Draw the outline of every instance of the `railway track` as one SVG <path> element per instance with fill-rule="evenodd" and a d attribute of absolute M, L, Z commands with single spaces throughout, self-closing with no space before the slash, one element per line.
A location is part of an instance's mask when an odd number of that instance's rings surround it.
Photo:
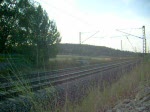
<path fill-rule="evenodd" d="M 86 65 L 87 66 L 74 67 L 62 69 L 49 71 L 45 72 L 35 73 L 22 75 L 22 73 L 20 77 L 20 75 L 17 75 L 9 77 L 0 77 L 0 82 L 2 83 L 6 83 L 11 81 L 9 80 L 10 78 L 14 81 L 15 80 L 22 79 L 26 79 L 33 78 L 38 76 L 39 77 L 43 76 L 52 75 L 56 76 L 57 75 L 58 76 L 65 73 L 70 73 L 76 71 L 80 71 L 85 69 L 97 67 L 102 66 L 109 64 L 112 64 L 117 62 L 118 60 L 117 61 L 105 62 L 104 62 L 100 64 Z"/>
<path fill-rule="evenodd" d="M 86 66 L 78 67 L 71 68 L 58 70 L 59 71 L 45 72 L 43 73 L 26 75 L 24 78 L 20 77 L 14 77 L 16 76 L 11 77 L 10 82 L 7 81 L 9 80 L 3 80 L 0 84 L 0 102 L 1 104 L 6 101 L 11 99 L 11 100 L 24 95 L 24 92 L 22 92 L 28 90 L 34 92 L 35 92 L 39 90 L 53 86 L 59 85 L 63 83 L 84 77 L 98 73 L 103 71 L 107 71 L 107 70 L 123 66 L 126 66 L 135 64 L 139 62 L 139 60 L 123 60 L 125 61 L 113 62 L 101 64 L 90 65 Z"/>

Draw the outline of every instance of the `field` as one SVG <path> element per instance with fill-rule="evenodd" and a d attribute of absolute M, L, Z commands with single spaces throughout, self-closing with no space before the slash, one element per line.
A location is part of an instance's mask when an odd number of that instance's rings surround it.
<path fill-rule="evenodd" d="M 12 75 L 16 73 L 23 74 L 35 73 L 39 72 L 43 72 L 48 71 L 61 69 L 75 67 L 83 66 L 91 64 L 102 63 L 114 60 L 116 60 L 115 58 L 107 57 L 90 57 L 86 56 L 68 55 L 57 55 L 56 58 L 50 58 L 48 63 L 47 61 L 45 64 L 46 65 L 36 68 L 38 67 L 34 66 L 27 60 L 22 56 L 20 55 L 11 55 L 3 56 L 5 55 L 0 55 L 0 64 L 1 62 L 0 69 L 0 74 L 1 76 L 4 75 L 6 76 L 8 72 L 9 74 L 11 73 Z M 3 65 L 7 65 L 6 67 L 2 67 Z"/>
<path fill-rule="evenodd" d="M 67 60 L 78 59 L 87 59 L 88 60 L 92 59 L 95 60 L 93 59 L 98 60 L 111 60 L 111 57 L 105 57 L 107 56 L 103 57 L 102 56 L 100 57 L 95 57 L 85 56 L 71 55 L 57 55 L 56 59 L 59 60 L 64 60 L 69 59 Z"/>

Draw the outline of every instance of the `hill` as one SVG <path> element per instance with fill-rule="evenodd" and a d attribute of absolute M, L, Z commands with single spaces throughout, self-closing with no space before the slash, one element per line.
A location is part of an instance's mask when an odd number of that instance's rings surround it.
<path fill-rule="evenodd" d="M 123 51 L 117 50 L 114 49 L 101 46 L 84 45 L 77 44 L 59 44 L 58 49 L 59 47 L 59 51 L 58 54 L 61 55 L 72 55 L 87 56 L 103 56 L 107 57 L 105 56 L 111 57 L 109 56 L 114 57 L 122 57 L 135 56 L 136 54 L 137 53 L 127 51 Z"/>

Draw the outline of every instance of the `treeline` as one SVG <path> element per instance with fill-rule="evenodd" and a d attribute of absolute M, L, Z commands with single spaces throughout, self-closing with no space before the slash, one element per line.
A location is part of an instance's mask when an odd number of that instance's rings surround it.
<path fill-rule="evenodd" d="M 120 57 L 132 56 L 136 56 L 136 53 L 126 51 L 122 51 L 109 48 L 100 46 L 85 45 L 75 44 L 60 44 L 59 47 L 59 53 L 57 54 L 64 55 L 74 55 L 89 56 L 109 56 L 114 57 L 118 57 L 122 56 Z"/>
<path fill-rule="evenodd" d="M 41 7 L 41 5 L 33 0 L 1 0 L 0 3 L 0 54 L 20 54 L 26 57 L 27 58 L 32 62 L 37 64 L 41 64 L 43 62 L 47 62 L 50 57 L 52 57 L 56 56 L 57 52 L 57 45 L 60 41 L 60 35 L 57 29 L 55 22 L 50 20 L 48 15 L 46 11 Z"/>

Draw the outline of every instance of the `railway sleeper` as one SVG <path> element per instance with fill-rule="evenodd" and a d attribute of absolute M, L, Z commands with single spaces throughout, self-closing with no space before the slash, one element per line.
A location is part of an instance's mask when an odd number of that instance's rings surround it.
<path fill-rule="evenodd" d="M 13 80 L 24 79 L 28 79 L 33 78 L 39 76 L 39 77 L 44 76 L 53 75 L 57 75 L 59 73 L 70 72 L 70 70 L 74 70 L 83 68 L 84 69 L 90 68 L 92 66 L 92 67 L 99 66 L 99 64 L 96 64 L 92 65 L 77 67 L 69 68 L 56 70 L 44 72 L 38 73 L 27 74 L 19 76 L 6 77 L 2 78 L 4 77 L 0 77 L 0 81 L 4 83 L 9 82 L 8 78 L 9 79 Z"/>
<path fill-rule="evenodd" d="M 59 76 L 53 77 L 43 77 L 39 79 L 38 77 L 38 79 L 36 78 L 32 79 L 28 81 L 23 81 L 22 84 L 25 85 L 30 84 L 31 85 L 40 83 L 50 80 L 54 80 L 59 79 L 63 77 L 68 77 L 66 76 L 70 77 L 69 76 L 77 74 L 86 72 L 87 71 L 89 70 L 84 70 L 86 71 L 77 72 L 69 74 L 63 75 L 60 77 L 61 76 L 57 77 Z M 11 83 L 9 84 L 6 85 L 8 86 L 4 86 L 0 88 L 1 89 L 2 89 L 5 90 L 3 89 L 7 90 L 14 87 L 14 84 L 16 87 L 16 84 Z M 93 71 L 97 69 L 100 69 L 98 68 L 91 70 Z M 101 69 L 104 68 L 103 66 Z M 115 64 L 115 66 L 116 66 L 116 65 Z M 106 68 L 106 67 L 105 66 L 105 68 Z"/>
<path fill-rule="evenodd" d="M 70 68 L 64 69 L 54 70 L 49 72 L 35 73 L 31 74 L 27 74 L 19 76 L 5 77 L 4 78 L 0 77 L 0 81 L 3 83 L 4 83 L 8 82 L 7 83 L 11 80 L 7 80 L 10 79 L 14 81 L 17 81 L 19 79 L 29 79 L 39 76 L 40 77 L 44 76 L 53 75 L 53 76 L 59 74 L 57 73 L 61 73 L 70 72 L 72 70 L 76 70 L 80 69 L 78 70 L 90 68 L 92 67 L 103 66 L 107 64 L 111 64 L 115 62 L 106 62 L 108 63 L 97 64 L 85 66 L 77 67 Z"/>
<path fill-rule="evenodd" d="M 80 74 L 78 75 L 74 73 L 75 74 L 71 74 L 71 75 L 75 75 L 75 77 L 71 77 L 71 78 L 68 77 L 64 79 L 61 79 L 53 81 L 50 83 L 49 79 L 45 80 L 47 79 L 43 79 L 43 81 L 40 81 L 44 83 L 39 83 L 35 85 L 33 85 L 28 89 L 31 89 L 33 91 L 39 90 L 39 89 L 53 85 L 60 84 L 70 80 L 72 80 L 85 76 L 89 75 L 93 73 L 96 73 L 94 72 L 96 71 L 92 72 L 81 75 Z M 7 96 L 11 97 L 9 96 L 13 97 L 11 96 L 17 96 L 20 92 L 21 94 L 21 89 L 20 91 L 16 90 L 8 90 L 8 92 L 1 94 L 1 99 L 6 97 Z M 107 67 L 108 68 L 104 67 L 107 69 L 100 70 L 95 72 L 105 71 L 103 70 L 105 70 L 116 67 L 118 65 L 113 65 L 115 66 L 110 66 L 109 68 Z M 76 72 L 79 73 L 81 72 Z"/>

